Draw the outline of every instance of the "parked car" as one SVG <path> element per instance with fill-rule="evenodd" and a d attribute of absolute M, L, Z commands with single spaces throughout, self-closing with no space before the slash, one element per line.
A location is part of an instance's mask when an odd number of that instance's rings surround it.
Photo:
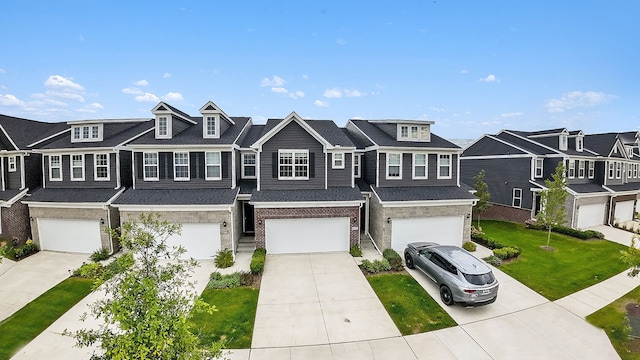
<path fill-rule="evenodd" d="M 491 270 L 487 264 L 460 247 L 429 242 L 415 242 L 407 245 L 404 253 L 406 266 L 411 269 L 417 268 L 423 272 L 440 287 L 440 298 L 447 305 L 458 303 L 469 305 L 483 305 L 496 302 L 499 285 Z"/>

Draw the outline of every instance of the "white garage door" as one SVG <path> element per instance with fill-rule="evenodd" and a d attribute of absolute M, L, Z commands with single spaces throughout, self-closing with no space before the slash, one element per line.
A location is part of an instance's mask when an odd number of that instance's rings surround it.
<path fill-rule="evenodd" d="M 60 219 L 38 218 L 37 223 L 41 249 L 46 250 L 85 253 L 91 253 L 101 248 L 101 239 L 100 224 L 98 220 L 78 220 Z"/>
<path fill-rule="evenodd" d="M 629 221 L 633 219 L 634 205 L 634 201 L 625 201 L 623 202 L 617 202 L 615 206 L 615 212 L 614 216 L 615 220 L 620 221 Z"/>
<path fill-rule="evenodd" d="M 587 205 L 580 205 L 578 210 L 577 229 L 584 229 L 598 225 L 603 225 L 605 220 L 605 216 L 606 204 L 591 204 Z"/>
<path fill-rule="evenodd" d="M 182 225 L 182 230 L 180 235 L 173 235 L 167 239 L 167 245 L 172 246 L 182 246 L 187 252 L 181 256 L 185 258 L 204 259 L 212 259 L 220 249 L 220 224 L 216 223 L 190 223 Z"/>
<path fill-rule="evenodd" d="M 407 244 L 412 242 L 425 241 L 458 246 L 462 245 L 464 222 L 463 216 L 444 216 L 442 217 L 414 218 L 404 219 L 392 219 L 392 232 L 391 241 L 393 249 L 402 254 Z"/>
<path fill-rule="evenodd" d="M 299 253 L 341 251 L 348 251 L 350 243 L 350 224 L 348 216 L 343 218 L 318 218 L 296 219 L 267 219 L 265 222 L 265 243 L 268 254 Z"/>

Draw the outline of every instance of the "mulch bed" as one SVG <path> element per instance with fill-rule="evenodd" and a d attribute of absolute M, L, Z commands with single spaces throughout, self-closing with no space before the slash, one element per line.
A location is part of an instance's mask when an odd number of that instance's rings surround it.
<path fill-rule="evenodd" d="M 640 338 L 640 304 L 634 303 L 629 303 L 624 307 L 627 313 L 627 317 L 629 320 L 629 324 L 631 327 L 631 336 L 635 338 Z"/>

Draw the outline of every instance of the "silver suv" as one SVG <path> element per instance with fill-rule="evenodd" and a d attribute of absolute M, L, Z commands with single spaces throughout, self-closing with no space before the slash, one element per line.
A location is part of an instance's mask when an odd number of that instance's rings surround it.
<path fill-rule="evenodd" d="M 493 303 L 496 299 L 499 285 L 488 265 L 465 250 L 459 247 L 428 242 L 417 242 L 408 244 L 404 253 L 406 266 L 411 269 L 417 268 L 423 272 L 440 287 L 440 298 L 447 306 L 456 303 L 462 303 L 468 305 L 481 305 Z"/>

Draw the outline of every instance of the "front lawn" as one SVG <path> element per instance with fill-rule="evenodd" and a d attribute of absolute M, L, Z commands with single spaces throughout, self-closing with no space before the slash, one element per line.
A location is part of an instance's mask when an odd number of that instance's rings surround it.
<path fill-rule="evenodd" d="M 485 220 L 481 222 L 482 229 L 486 235 L 504 245 L 521 247 L 522 252 L 519 258 L 513 262 L 502 265 L 500 269 L 524 284 L 552 301 L 563 297 L 593 285 L 625 270 L 627 266 L 620 261 L 620 251 L 626 249 L 625 246 L 605 240 L 583 240 L 556 233 L 551 234 L 550 244 L 556 251 L 550 252 L 539 247 L 546 244 L 547 236 L 546 231 L 528 229 L 522 224 L 507 222 Z"/>
<path fill-rule="evenodd" d="M 590 315 L 586 318 L 588 322 L 597 327 L 604 329 L 612 344 L 619 355 L 623 360 L 636 360 L 640 359 L 640 339 L 629 339 L 627 326 L 625 306 L 630 303 L 635 304 L 640 303 L 640 288 L 639 286 L 612 303 Z"/>
<path fill-rule="evenodd" d="M 0 360 L 8 359 L 21 348 L 32 340 L 72 307 L 91 292 L 94 279 L 72 277 L 65 280 L 49 290 L 0 323 Z"/>
<path fill-rule="evenodd" d="M 413 277 L 405 273 L 370 275 L 366 278 L 403 336 L 431 331 L 458 325 L 455 321 L 440 307 Z"/>
<path fill-rule="evenodd" d="M 250 348 L 251 344 L 259 291 L 257 288 L 245 287 L 228 289 L 206 289 L 201 296 L 202 300 L 217 307 L 218 311 L 211 314 L 194 314 L 191 319 L 194 333 L 199 337 L 201 344 L 206 346 L 220 340 L 224 340 L 224 347 L 230 349 L 237 349 Z"/>

